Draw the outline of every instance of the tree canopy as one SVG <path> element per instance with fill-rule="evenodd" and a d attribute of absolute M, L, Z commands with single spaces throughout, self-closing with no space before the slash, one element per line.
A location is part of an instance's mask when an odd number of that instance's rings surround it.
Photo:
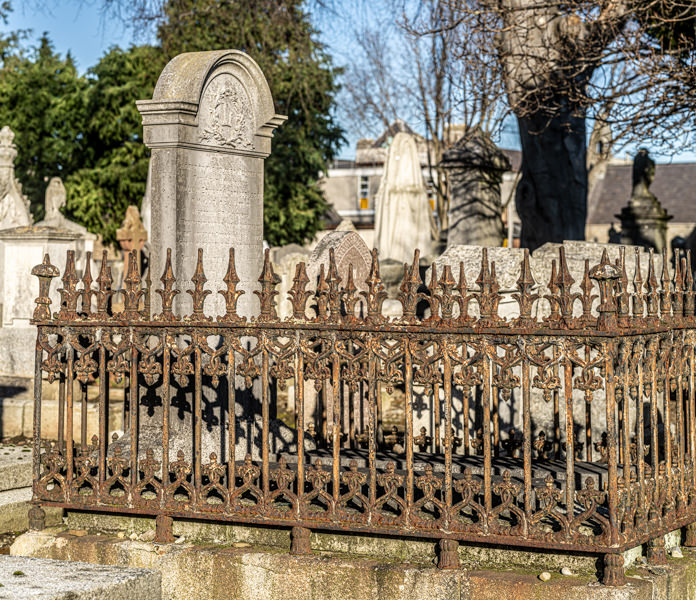
<path fill-rule="evenodd" d="M 137 100 L 151 97 L 158 76 L 166 61 L 160 49 L 152 46 L 134 46 L 127 50 L 113 48 L 103 56 L 99 63 L 88 71 L 85 77 L 85 91 L 83 97 L 85 117 L 81 124 L 82 146 L 81 159 L 76 169 L 70 173 L 65 182 L 68 194 L 67 209 L 71 216 L 94 232 L 101 233 L 106 241 L 114 241 L 116 230 L 122 221 L 128 204 L 139 204 L 145 192 L 150 150 L 143 144 L 141 118 L 135 104 Z"/>

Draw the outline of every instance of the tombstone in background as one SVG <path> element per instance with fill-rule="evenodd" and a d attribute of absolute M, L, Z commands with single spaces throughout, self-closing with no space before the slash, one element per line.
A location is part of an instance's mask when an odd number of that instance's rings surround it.
<path fill-rule="evenodd" d="M 207 314 L 224 314 L 224 299 L 216 290 L 225 289 L 223 278 L 227 269 L 229 246 L 235 246 L 237 273 L 240 279 L 239 289 L 245 292 L 239 299 L 238 312 L 245 316 L 255 315 L 259 299 L 254 295 L 263 260 L 263 199 L 264 159 L 270 154 L 272 131 L 286 119 L 275 113 L 272 96 L 265 78 L 257 64 L 245 53 L 235 49 L 181 54 L 170 61 L 160 75 L 151 100 L 137 101 L 143 119 L 145 144 L 151 149 L 151 264 L 154 281 L 163 273 L 167 248 L 172 248 L 177 288 L 182 291 L 176 298 L 175 310 L 181 314 L 190 312 L 191 298 L 185 291 L 192 288 L 191 277 L 195 270 L 198 248 L 203 248 L 208 288 L 213 292 L 206 301 Z M 158 310 L 159 298 L 153 298 L 153 309 Z"/>
<path fill-rule="evenodd" d="M 324 276 L 327 277 L 332 252 L 340 281 L 339 287 L 343 289 L 347 286 L 351 269 L 353 283 L 356 289 L 356 296 L 361 299 L 356 305 L 356 314 L 364 313 L 364 304 L 360 292 L 367 290 L 366 281 L 370 273 L 372 258 L 370 250 L 360 235 L 355 231 L 333 231 L 322 238 L 315 248 L 307 264 L 308 289 L 316 290 L 319 282 L 323 265 Z M 330 385 L 325 385 L 323 390 L 318 394 L 313 381 L 305 384 L 304 421 L 306 425 L 313 423 L 319 435 L 326 439 L 327 433 L 327 424 L 332 422 L 334 416 L 330 412 L 331 405 L 330 396 L 333 392 Z M 346 398 L 354 395 L 346 393 Z"/>
<path fill-rule="evenodd" d="M 662 206 L 656 197 L 649 189 L 654 179 L 655 171 L 655 163 L 650 157 L 647 149 L 641 148 L 635 158 L 633 166 L 633 183 L 632 194 L 627 206 L 622 209 L 620 214 L 615 216 L 621 220 L 621 243 L 628 245 L 635 245 L 647 248 L 654 248 L 659 254 L 666 246 L 667 221 L 672 218 Z"/>
<path fill-rule="evenodd" d="M 29 209 L 29 201 L 22 193 L 21 185 L 15 177 L 14 163 L 17 153 L 16 147 L 13 142 L 15 135 L 7 125 L 0 130 L 0 230 L 14 227 L 31 225 L 33 221 Z"/>
<path fill-rule="evenodd" d="M 400 264 L 412 262 L 414 249 L 419 248 L 423 257 L 430 254 L 432 245 L 430 231 L 430 205 L 422 175 L 416 143 L 413 136 L 400 131 L 394 138 L 388 152 L 385 167 L 376 198 L 375 235 L 375 245 L 379 252 L 380 260 L 393 260 Z"/>
<path fill-rule="evenodd" d="M 36 288 L 34 282 L 27 280 L 26 273 L 31 272 L 32 265 L 41 264 L 45 253 L 49 253 L 53 264 L 63 272 L 65 267 L 67 250 L 75 251 L 78 274 L 80 278 L 89 260 L 92 274 L 97 275 L 90 257 L 96 237 L 80 225 L 65 218 L 59 210 L 65 205 L 65 190 L 59 177 L 51 178 L 45 197 L 46 219 L 36 224 L 0 230 L 0 301 L 2 305 L 2 317 L 0 329 L 0 374 L 22 377 L 33 377 L 36 328 L 29 323 L 35 307 Z M 50 296 L 54 307 L 61 305 L 58 285 L 53 288 Z"/>
<path fill-rule="evenodd" d="M 444 153 L 440 166 L 448 172 L 448 181 L 450 197 L 449 224 L 447 235 L 447 246 L 467 245 L 472 246 L 501 246 L 505 236 L 503 223 L 500 185 L 505 171 L 509 171 L 511 167 L 508 159 L 487 136 L 478 127 L 468 135 L 461 138 L 449 149 Z"/>

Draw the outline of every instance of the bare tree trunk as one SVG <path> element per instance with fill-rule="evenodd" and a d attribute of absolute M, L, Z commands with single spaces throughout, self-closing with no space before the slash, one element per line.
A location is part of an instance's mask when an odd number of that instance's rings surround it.
<path fill-rule="evenodd" d="M 564 108 L 551 117 L 544 114 L 533 114 L 518 117 L 522 154 L 521 177 L 516 193 L 516 207 L 522 223 L 521 245 L 533 250 L 547 242 L 561 242 L 565 240 L 585 240 L 585 225 L 587 214 L 587 201 L 588 181 L 586 165 L 586 123 L 584 111 Z"/>

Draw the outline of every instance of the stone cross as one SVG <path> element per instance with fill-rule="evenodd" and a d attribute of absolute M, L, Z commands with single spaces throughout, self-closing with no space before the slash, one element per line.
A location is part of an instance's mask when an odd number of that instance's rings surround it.
<path fill-rule="evenodd" d="M 121 247 L 124 251 L 129 251 L 134 249 L 140 252 L 148 238 L 145 228 L 140 218 L 140 214 L 136 205 L 128 205 L 122 225 L 116 232 L 116 238 L 119 242 Z"/>
<path fill-rule="evenodd" d="M 213 316 L 225 314 L 224 298 L 216 292 L 225 289 L 223 278 L 227 269 L 229 246 L 235 246 L 236 266 L 243 293 L 236 308 L 241 316 L 252 316 L 257 312 L 258 300 L 254 292 L 263 262 L 263 203 L 264 159 L 270 154 L 272 131 L 286 119 L 276 114 L 269 86 L 260 68 L 247 54 L 236 49 L 181 54 L 171 60 L 161 73 L 151 100 L 136 102 L 143 119 L 145 144 L 151 149 L 151 262 L 153 280 L 159 278 L 164 269 L 167 248 L 173 248 L 174 270 L 178 289 L 183 292 L 192 288 L 191 278 L 195 270 L 198 248 L 203 248 L 208 289 L 213 292 L 206 300 L 205 312 Z M 173 309 L 180 314 L 191 312 L 190 294 L 179 293 Z M 153 298 L 155 311 L 160 298 Z"/>

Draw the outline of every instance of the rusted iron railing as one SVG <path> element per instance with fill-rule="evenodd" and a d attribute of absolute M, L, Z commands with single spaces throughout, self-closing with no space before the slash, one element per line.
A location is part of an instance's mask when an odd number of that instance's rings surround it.
<path fill-rule="evenodd" d="M 651 257 L 645 283 L 639 267 L 630 286 L 623 256 L 612 264 L 606 254 L 575 286 L 562 248 L 543 299 L 539 295 L 526 252 L 520 266 L 514 319 L 499 316 L 500 293 L 494 265 L 484 252 L 476 285 L 466 283 L 463 264 L 456 279 L 448 266 L 423 285 L 416 256 L 411 266 L 405 265 L 395 316 L 384 316 L 386 297 L 376 253 L 363 291 L 358 293 L 352 272 L 341 282 L 333 257 L 311 291 L 304 264 L 299 264 L 290 293 L 293 316 L 280 321 L 275 306 L 277 282 L 267 253 L 260 279 L 258 316 L 248 320 L 237 315 L 238 283 L 232 250 L 223 291 L 227 311 L 214 319 L 205 315 L 206 281 L 201 253 L 190 291 L 193 313 L 181 318 L 174 314 L 175 282 L 169 257 L 157 291 L 162 309 L 151 315 L 151 288 L 142 283 L 132 255 L 123 291 L 114 292 L 105 259 L 95 283 L 87 267 L 79 281 L 72 253 L 62 276 L 61 307 L 52 315 L 49 294 L 51 279 L 59 274 L 48 257 L 32 271 L 41 283 L 33 322 L 37 325 L 34 496 L 37 505 L 157 516 L 157 540 L 171 539 L 171 517 L 198 518 L 293 527 L 293 551 L 307 551 L 309 528 L 440 539 L 440 567 L 457 566 L 457 540 L 604 555 L 604 583 L 623 582 L 623 551 L 649 541 L 651 561 L 664 558 L 664 534 L 696 521 L 695 310 L 690 258 L 681 259 L 670 276 L 665 260 L 659 285 Z M 59 382 L 60 421 L 58 441 L 41 442 L 42 385 Z M 113 388 L 121 384 L 126 390 L 126 424 L 120 436 L 109 430 L 108 417 Z M 90 385 L 98 389 L 99 433 L 87 440 L 86 410 Z M 124 310 L 112 315 L 109 300 L 121 293 Z M 290 411 L 280 420 L 277 399 L 285 394 Z M 72 439 L 77 404 L 82 418 L 79 439 Z M 40 525 L 41 509 L 36 506 L 32 517 Z"/>

